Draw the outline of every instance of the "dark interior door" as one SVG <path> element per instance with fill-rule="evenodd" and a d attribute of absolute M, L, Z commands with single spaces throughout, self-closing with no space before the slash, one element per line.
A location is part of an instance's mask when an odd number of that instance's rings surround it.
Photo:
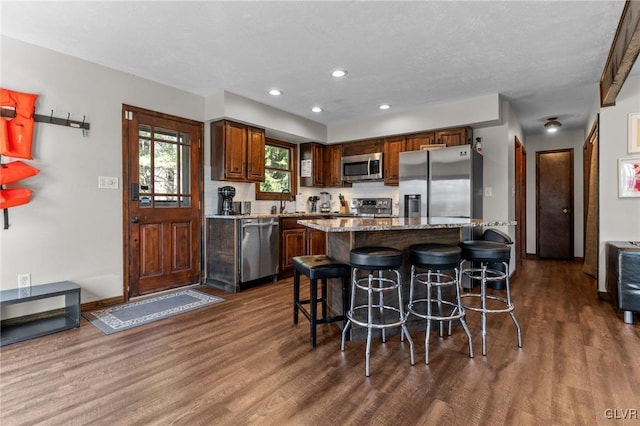
<path fill-rule="evenodd" d="M 124 204 L 125 282 L 125 295 L 132 297 L 200 282 L 201 206 L 200 167 L 202 123 L 187 120 L 124 105 L 123 110 Z"/>
<path fill-rule="evenodd" d="M 573 148 L 564 150 L 542 151 L 536 153 L 536 185 L 537 217 L 537 253 L 540 258 L 557 259 L 572 259 L 574 246 L 573 215 Z"/>

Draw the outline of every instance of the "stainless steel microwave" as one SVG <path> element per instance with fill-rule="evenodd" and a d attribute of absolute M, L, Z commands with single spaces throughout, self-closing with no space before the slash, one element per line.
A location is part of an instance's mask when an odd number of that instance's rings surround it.
<path fill-rule="evenodd" d="M 383 178 L 383 158 L 382 153 L 373 153 L 369 154 L 346 156 L 342 157 L 341 165 L 342 175 L 342 180 L 349 182 L 369 180 L 379 180 Z"/>

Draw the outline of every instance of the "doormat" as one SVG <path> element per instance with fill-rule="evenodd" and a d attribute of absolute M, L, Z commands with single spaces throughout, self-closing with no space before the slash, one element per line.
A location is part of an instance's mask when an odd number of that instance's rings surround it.
<path fill-rule="evenodd" d="M 222 302 L 224 299 L 191 289 L 185 289 L 111 307 L 82 314 L 87 320 L 106 334 L 111 334 L 190 311 Z"/>

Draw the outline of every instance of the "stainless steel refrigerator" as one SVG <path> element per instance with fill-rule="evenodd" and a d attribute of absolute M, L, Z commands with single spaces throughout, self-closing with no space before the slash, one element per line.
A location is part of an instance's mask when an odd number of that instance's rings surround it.
<path fill-rule="evenodd" d="M 415 216 L 446 217 L 482 218 L 483 178 L 483 160 L 482 155 L 473 150 L 470 145 L 463 145 L 425 151 L 416 151 L 400 153 L 399 190 L 400 216 Z"/>

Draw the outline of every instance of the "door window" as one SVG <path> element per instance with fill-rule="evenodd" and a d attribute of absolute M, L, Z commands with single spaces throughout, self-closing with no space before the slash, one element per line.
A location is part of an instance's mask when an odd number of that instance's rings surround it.
<path fill-rule="evenodd" d="M 139 151 L 139 186 L 140 195 L 139 199 L 140 207 L 147 208 L 157 207 L 162 208 L 187 208 L 191 206 L 191 172 L 190 168 L 191 148 L 190 134 L 142 124 L 138 129 Z"/>

